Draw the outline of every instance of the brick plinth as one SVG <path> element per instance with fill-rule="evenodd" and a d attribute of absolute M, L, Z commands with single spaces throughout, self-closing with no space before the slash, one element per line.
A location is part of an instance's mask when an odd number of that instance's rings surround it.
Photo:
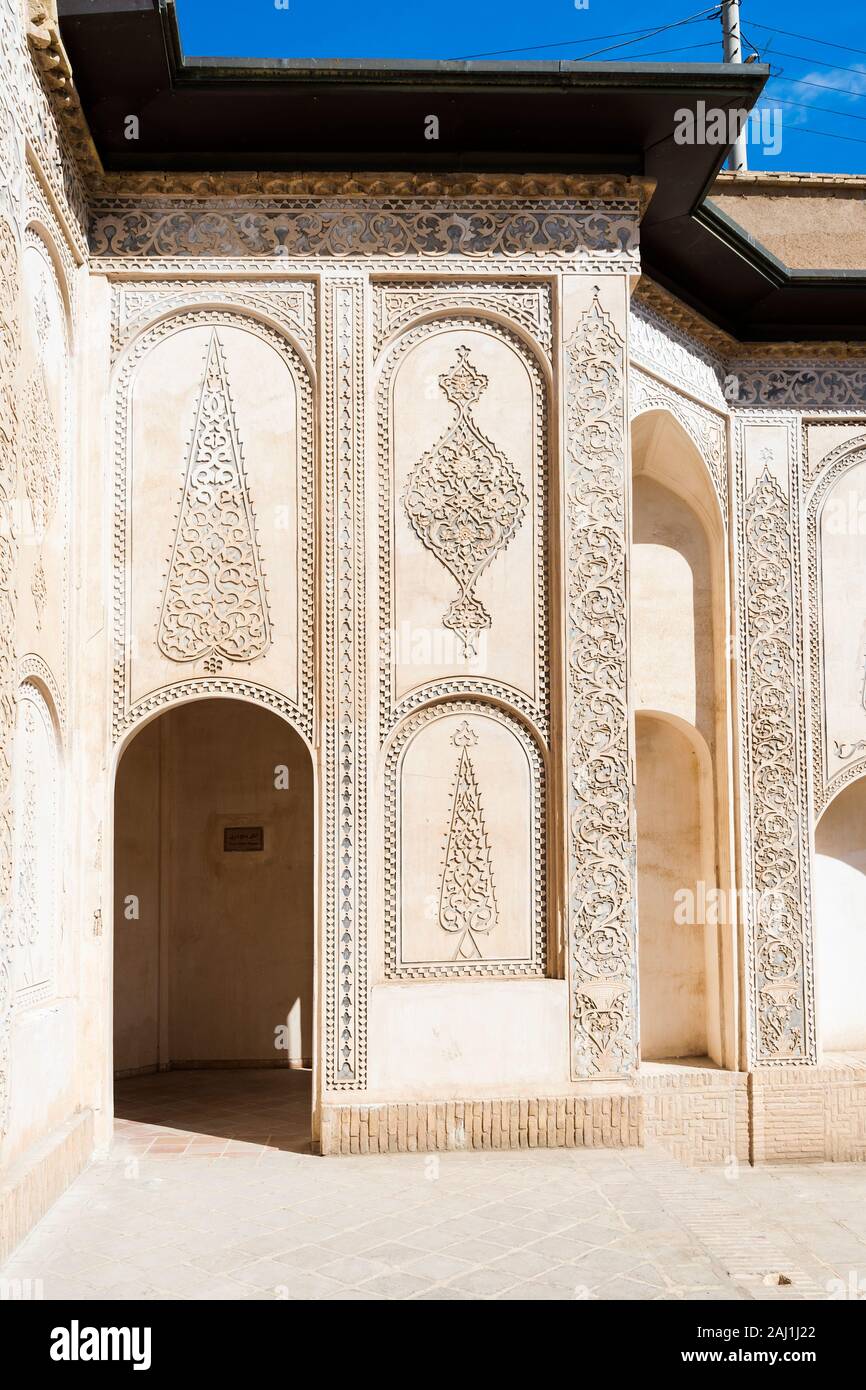
<path fill-rule="evenodd" d="M 324 1155 L 462 1150 L 501 1150 L 543 1147 L 631 1147 L 643 1145 L 643 1096 L 632 1091 L 592 1096 L 544 1097 L 530 1099 L 474 1100 L 323 1107 L 319 1149 Z"/>

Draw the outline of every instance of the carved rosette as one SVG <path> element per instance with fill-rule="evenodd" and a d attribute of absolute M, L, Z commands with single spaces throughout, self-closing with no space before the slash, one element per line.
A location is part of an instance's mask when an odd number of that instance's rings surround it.
<path fill-rule="evenodd" d="M 806 820 L 804 770 L 800 754 L 798 678 L 795 633 L 793 544 L 788 501 L 775 477 L 766 466 L 746 499 L 744 513 L 744 621 L 746 705 L 745 769 L 750 805 L 748 836 L 751 890 L 747 906 L 750 922 L 752 1018 L 751 1058 L 759 1064 L 815 1061 L 814 1009 L 807 995 L 811 980 L 807 877 L 804 862 L 803 830 Z"/>
<path fill-rule="evenodd" d="M 571 1007 L 571 1068 L 573 1078 L 615 1076 L 633 1071 L 637 1060 L 637 1027 L 633 809 L 627 681 L 626 508 L 624 342 L 596 295 L 566 345 L 566 516 L 568 932 L 567 946 Z"/>
<path fill-rule="evenodd" d="M 439 379 L 440 387 L 456 411 L 455 418 L 441 439 L 418 461 L 410 474 L 403 502 L 409 521 L 418 537 L 455 579 L 461 592 L 450 604 L 441 621 L 461 639 L 465 657 L 474 657 L 477 632 L 491 626 L 491 616 L 475 592 L 478 579 L 516 534 L 528 507 L 528 498 L 516 468 L 498 448 L 480 432 L 471 410 L 487 387 L 487 378 L 474 368 L 466 346 L 458 348 L 457 361 Z"/>
<path fill-rule="evenodd" d="M 270 644 L 270 621 L 253 511 L 221 344 L 215 329 L 210 336 L 175 536 L 158 629 L 158 645 L 164 656 L 175 662 L 206 660 L 217 670 L 222 661 L 247 662 L 264 655 Z"/>

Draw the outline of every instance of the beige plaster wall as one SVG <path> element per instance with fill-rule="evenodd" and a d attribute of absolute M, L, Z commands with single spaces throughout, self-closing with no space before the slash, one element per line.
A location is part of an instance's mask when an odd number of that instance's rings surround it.
<path fill-rule="evenodd" d="M 819 1036 L 824 1050 L 849 1051 L 866 1050 L 866 1014 L 863 1003 L 866 974 L 866 780 L 860 779 L 844 790 L 830 803 L 817 826 L 815 838 L 815 900 L 816 964 Z"/>
<path fill-rule="evenodd" d="M 311 760 L 301 740 L 279 716 L 240 702 L 215 699 L 177 707 L 144 729 L 121 762 L 116 801 L 115 932 L 115 1065 L 118 1070 L 154 1065 L 250 1061 L 300 1063 L 312 1055 L 313 905 L 313 812 Z M 226 827 L 263 826 L 264 851 L 224 852 L 222 835 Z M 139 895 L 140 919 L 128 921 L 123 912 L 128 894 Z M 284 1029 L 285 1048 L 275 1047 L 277 1029 Z M 286 768 L 288 788 L 276 786 Z"/>
<path fill-rule="evenodd" d="M 711 201 L 789 267 L 807 269 L 833 268 L 857 270 L 866 267 L 866 179 L 839 180 L 814 178 L 806 182 L 785 184 L 758 179 L 751 182 L 727 181 L 716 183 Z"/>

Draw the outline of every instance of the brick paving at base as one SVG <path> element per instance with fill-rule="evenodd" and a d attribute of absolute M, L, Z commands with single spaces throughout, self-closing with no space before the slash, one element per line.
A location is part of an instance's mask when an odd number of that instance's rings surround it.
<path fill-rule="evenodd" d="M 212 1299 L 803 1300 L 866 1290 L 866 1166 L 837 1164 L 689 1169 L 661 1150 L 548 1150 L 317 1158 L 308 1151 L 309 1077 L 294 1072 L 240 1071 L 173 1073 L 118 1083 L 116 1136 L 110 1152 L 81 1175 L 0 1271 L 3 1279 L 39 1280 L 45 1299 Z"/>

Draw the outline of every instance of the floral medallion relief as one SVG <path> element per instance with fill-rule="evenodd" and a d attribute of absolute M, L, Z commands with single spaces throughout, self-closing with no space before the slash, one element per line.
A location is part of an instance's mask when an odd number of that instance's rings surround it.
<path fill-rule="evenodd" d="M 312 447 L 310 382 L 297 356 L 277 333 L 240 319 L 200 312 L 161 322 L 135 343 L 121 367 L 118 397 L 118 425 L 115 600 L 115 728 L 197 682 L 227 681 L 238 693 L 256 693 L 307 728 L 311 714 L 312 564 Z"/>
<path fill-rule="evenodd" d="M 543 384 L 534 362 L 511 334 L 469 319 L 445 319 L 410 330 L 386 360 L 380 383 L 380 555 L 382 736 L 407 712 L 435 694 L 497 694 L 545 728 L 547 709 L 545 528 L 546 524 L 546 441 Z"/>
<path fill-rule="evenodd" d="M 421 710 L 403 725 L 389 751 L 386 774 L 386 885 L 387 919 L 386 971 L 389 976 L 408 978 L 543 974 L 546 952 L 543 770 L 538 750 L 526 730 L 507 714 L 481 703 L 465 701 Z"/>

